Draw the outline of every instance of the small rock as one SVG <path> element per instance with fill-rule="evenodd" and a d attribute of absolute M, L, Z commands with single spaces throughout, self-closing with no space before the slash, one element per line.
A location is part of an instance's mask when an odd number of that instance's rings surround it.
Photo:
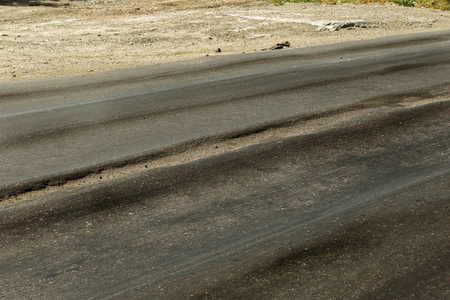
<path fill-rule="evenodd" d="M 269 48 L 263 49 L 261 50 L 277 50 L 282 49 L 286 47 L 290 47 L 290 42 L 287 41 L 283 43 L 279 43 Z"/>
<path fill-rule="evenodd" d="M 223 51 L 219 48 L 218 48 L 214 51 L 218 53 L 222 52 Z"/>
<path fill-rule="evenodd" d="M 364 20 L 351 20 L 347 21 L 334 21 L 328 22 L 323 25 L 316 30 L 317 31 L 336 31 L 342 29 L 366 28 L 370 25 L 370 23 Z"/>

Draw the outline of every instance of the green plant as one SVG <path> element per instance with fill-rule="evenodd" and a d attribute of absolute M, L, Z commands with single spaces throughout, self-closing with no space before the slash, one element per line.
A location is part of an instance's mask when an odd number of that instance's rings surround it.
<path fill-rule="evenodd" d="M 415 7 L 416 2 L 414 2 L 411 0 L 395 0 L 391 1 L 401 6 L 410 7 Z"/>

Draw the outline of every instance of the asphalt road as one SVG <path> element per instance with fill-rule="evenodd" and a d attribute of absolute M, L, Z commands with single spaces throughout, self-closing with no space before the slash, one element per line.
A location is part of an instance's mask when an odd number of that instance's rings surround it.
<path fill-rule="evenodd" d="M 0 206 L 0 298 L 5 299 L 322 299 L 443 299 L 449 295 L 449 165 L 450 36 L 448 32 L 400 37 L 282 52 L 263 53 L 156 67 L 142 68 L 75 78 L 24 82 L 21 87 L 11 84 L 1 84 L 1 179 L 3 200 Z M 23 195 L 18 199 L 6 196 L 85 176 L 104 168 L 124 166 L 142 161 L 142 168 L 121 176 L 88 180 Z M 154 159 L 183 150 L 188 153 L 206 143 L 220 148 L 231 139 L 239 148 L 215 155 L 216 147 L 204 151 L 204 158 L 153 169 Z M 273 135 L 253 143 L 248 141 L 271 131 Z M 291 134 L 294 128 L 313 128 L 301 134 Z"/>
<path fill-rule="evenodd" d="M 400 37 L 281 52 L 266 52 L 196 61 L 180 65 L 156 66 L 70 78 L 0 84 L 0 155 L 2 159 L 0 167 L 0 191 L 6 196 L 46 185 L 84 176 L 88 173 L 113 165 L 126 164 L 179 145 L 213 136 L 234 136 L 259 130 L 264 127 L 283 122 L 290 118 L 308 117 L 321 112 L 329 112 L 341 107 L 356 105 L 371 105 L 378 99 L 427 93 L 448 86 L 450 55 L 449 31 L 413 37 Z"/>

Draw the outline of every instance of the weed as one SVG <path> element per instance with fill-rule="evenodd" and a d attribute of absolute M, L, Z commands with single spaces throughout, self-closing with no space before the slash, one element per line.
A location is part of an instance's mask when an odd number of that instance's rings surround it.
<path fill-rule="evenodd" d="M 391 1 L 401 6 L 410 7 L 415 7 L 416 2 L 414 2 L 410 0 L 395 0 Z"/>

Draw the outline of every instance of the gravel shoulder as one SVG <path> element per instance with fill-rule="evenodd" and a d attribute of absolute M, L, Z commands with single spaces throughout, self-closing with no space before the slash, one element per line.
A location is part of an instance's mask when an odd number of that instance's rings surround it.
<path fill-rule="evenodd" d="M 202 57 L 262 51 L 289 40 L 290 48 L 297 48 L 408 33 L 442 30 L 450 28 L 450 12 L 426 9 L 402 7 L 392 4 L 350 5 L 323 5 L 307 3 L 288 4 L 276 6 L 265 1 L 253 0 L 214 1 L 160 0 L 149 1 L 139 0 L 117 1 L 62 1 L 52 6 L 4 5 L 7 1 L 0 1 L 0 82 L 74 75 L 146 65 L 158 64 Z"/>

